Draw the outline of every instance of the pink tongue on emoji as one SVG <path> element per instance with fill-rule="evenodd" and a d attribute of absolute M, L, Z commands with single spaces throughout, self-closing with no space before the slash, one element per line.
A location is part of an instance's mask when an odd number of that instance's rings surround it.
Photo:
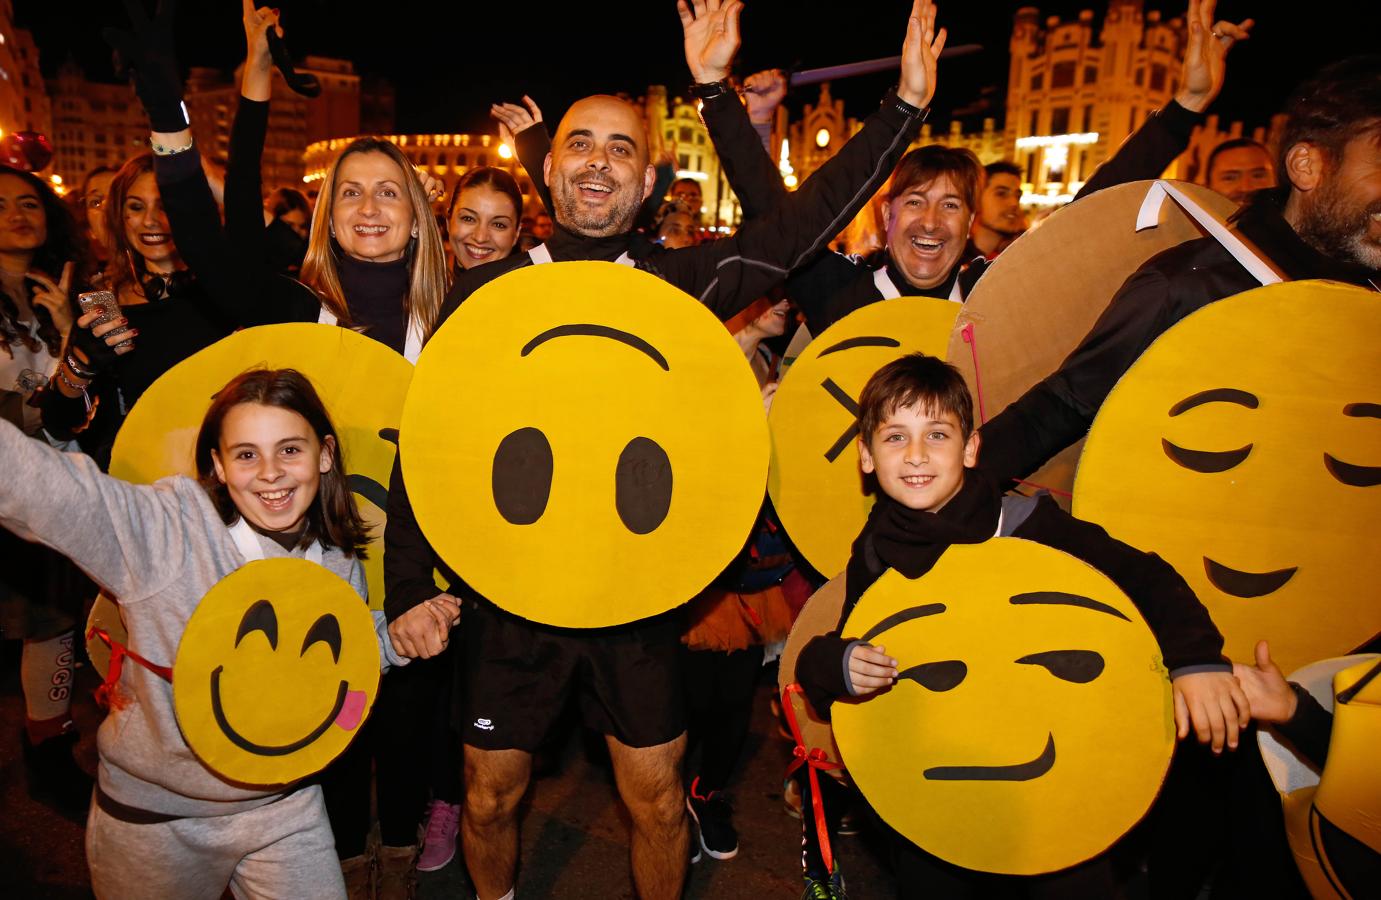
<path fill-rule="evenodd" d="M 335 720 L 336 725 L 347 731 L 352 731 L 360 724 L 365 709 L 367 697 L 365 692 L 359 691 L 348 691 L 341 711 Z"/>

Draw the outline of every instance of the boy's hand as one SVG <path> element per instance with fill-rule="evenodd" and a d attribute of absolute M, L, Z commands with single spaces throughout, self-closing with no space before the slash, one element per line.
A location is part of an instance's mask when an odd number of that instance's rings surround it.
<path fill-rule="evenodd" d="M 1268 642 L 1262 639 L 1255 647 L 1256 667 L 1234 664 L 1234 674 L 1249 702 L 1251 715 L 1259 721 L 1278 723 L 1290 721 L 1296 712 L 1298 698 L 1276 665 L 1270 659 Z"/>
<path fill-rule="evenodd" d="M 897 661 L 886 655 L 884 647 L 867 644 L 859 644 L 854 646 L 848 657 L 847 664 L 852 692 L 856 696 L 862 697 L 870 695 L 892 685 L 897 677 Z"/>
<path fill-rule="evenodd" d="M 1251 713 L 1247 698 L 1231 673 L 1223 672 L 1205 672 L 1180 676 L 1172 681 L 1177 737 L 1182 740 L 1188 735 L 1191 724 L 1200 743 L 1210 744 L 1215 755 L 1221 753 L 1224 745 L 1233 750 L 1237 749 L 1239 730 L 1249 724 Z"/>

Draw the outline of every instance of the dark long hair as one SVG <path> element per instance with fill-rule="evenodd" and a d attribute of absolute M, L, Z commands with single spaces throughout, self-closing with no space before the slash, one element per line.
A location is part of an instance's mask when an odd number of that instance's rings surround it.
<path fill-rule="evenodd" d="M 60 281 L 64 267 L 69 260 L 74 263 L 68 300 L 75 312 L 75 295 L 89 274 L 89 259 L 71 211 L 44 181 L 32 173 L 0 164 L 0 174 L 19 178 L 33 190 L 42 204 L 46 221 L 46 240 L 34 253 L 31 268 L 40 272 L 55 282 Z M 34 304 L 32 311 L 38 326 L 36 339 L 18 325 L 18 308 L 13 299 L 0 290 L 0 344 L 11 356 L 10 344 L 21 343 L 31 351 L 38 351 L 40 340 L 50 355 L 56 357 L 61 353 L 62 338 L 47 309 Z"/>
<path fill-rule="evenodd" d="M 513 202 L 515 210 L 515 219 L 522 215 L 523 207 L 523 197 L 516 181 L 510 173 L 502 169 L 489 166 L 480 166 L 469 170 L 458 180 L 451 197 L 447 212 L 447 222 L 453 217 L 459 196 L 465 189 L 473 187 L 488 187 L 506 196 Z"/>
<path fill-rule="evenodd" d="M 276 407 L 294 412 L 306 419 L 324 447 L 328 436 L 334 438 L 331 470 L 321 475 L 318 492 L 307 512 L 307 523 L 298 546 L 303 548 L 319 538 L 323 544 L 338 548 L 347 556 L 363 559 L 370 537 L 349 490 L 341 442 L 322 401 L 309 380 L 295 369 L 251 369 L 234 378 L 216 394 L 200 428 L 195 449 L 195 459 L 199 480 L 225 524 L 229 525 L 240 515 L 225 486 L 216 475 L 212 455 L 219 447 L 223 421 L 230 409 L 245 402 Z"/>
<path fill-rule="evenodd" d="M 106 272 L 109 288 L 118 296 L 123 286 L 133 285 L 142 292 L 149 273 L 143 256 L 130 242 L 126 233 L 124 204 L 137 178 L 154 172 L 152 152 L 143 152 L 127 159 L 118 171 L 110 186 L 103 210 L 105 219 L 110 257 Z"/>

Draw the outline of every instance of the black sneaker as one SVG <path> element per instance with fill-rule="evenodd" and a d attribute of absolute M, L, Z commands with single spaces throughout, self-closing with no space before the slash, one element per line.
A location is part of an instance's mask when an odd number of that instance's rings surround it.
<path fill-rule="evenodd" d="M 804 889 L 800 900 L 847 900 L 842 874 L 837 867 L 831 876 L 826 876 L 816 871 L 808 871 L 804 873 Z"/>
<path fill-rule="evenodd" d="M 698 776 L 692 783 L 687 799 L 687 805 L 699 833 L 699 844 L 706 854 L 718 860 L 728 860 L 736 856 L 738 851 L 738 838 L 732 823 L 732 809 L 728 800 L 718 791 L 711 791 L 707 796 L 698 794 Z"/>
<path fill-rule="evenodd" d="M 79 734 L 73 729 L 61 735 L 44 741 L 36 745 L 31 744 L 26 733 L 21 736 L 23 755 L 28 776 L 31 795 L 46 796 L 59 810 L 72 817 L 84 817 L 92 798 L 93 780 L 76 762 L 73 752 L 79 740 Z"/>

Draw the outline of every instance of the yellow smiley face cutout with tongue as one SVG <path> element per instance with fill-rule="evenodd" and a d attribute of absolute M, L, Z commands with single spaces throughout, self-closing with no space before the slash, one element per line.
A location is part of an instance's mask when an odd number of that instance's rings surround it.
<path fill-rule="evenodd" d="M 884 821 L 925 851 L 966 869 L 1028 876 L 1060 870 L 1101 854 L 1140 820 L 1153 802 L 1169 764 L 1174 738 L 1170 687 L 1156 640 L 1131 601 L 1108 578 L 1074 557 L 1024 539 L 996 538 L 978 545 L 952 545 L 927 574 L 912 581 L 891 569 L 861 596 L 842 633 L 882 646 L 899 664 L 895 685 L 870 698 L 833 704 L 834 738 L 852 779 Z"/>
<path fill-rule="evenodd" d="M 185 739 L 201 761 L 227 781 L 254 786 L 286 785 L 321 770 L 350 744 L 373 705 L 378 686 L 380 661 L 377 639 L 368 607 L 350 585 L 318 564 L 292 557 L 250 562 L 221 580 L 204 597 L 185 628 L 173 669 L 174 711 Z"/>

